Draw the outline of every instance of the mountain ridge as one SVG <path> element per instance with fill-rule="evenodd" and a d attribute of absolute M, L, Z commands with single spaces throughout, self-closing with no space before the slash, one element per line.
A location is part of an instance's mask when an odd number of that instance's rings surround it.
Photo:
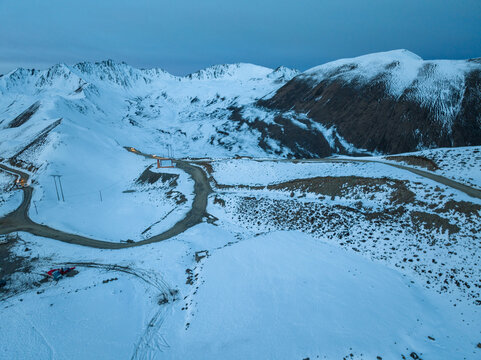
<path fill-rule="evenodd" d="M 183 77 L 174 76 L 159 68 L 137 69 L 125 63 L 108 60 L 94 63 L 82 62 L 74 65 L 58 64 L 45 70 L 17 69 L 0 78 L 0 132 L 16 138 L 0 145 L 1 158 L 20 151 L 53 122 L 60 118 L 65 119 L 53 131 L 52 139 L 59 142 L 64 131 L 72 134 L 82 128 L 102 133 L 106 141 L 141 147 L 145 142 L 154 153 L 156 145 L 177 144 L 179 156 L 220 157 L 240 155 L 279 157 L 323 157 L 335 154 L 388 154 L 440 147 L 481 145 L 481 65 L 477 60 L 425 60 L 406 50 L 396 50 L 326 63 L 303 72 L 283 67 L 273 69 L 246 63 L 215 65 Z M 7 128 L 19 115 L 22 120 L 17 128 Z"/>

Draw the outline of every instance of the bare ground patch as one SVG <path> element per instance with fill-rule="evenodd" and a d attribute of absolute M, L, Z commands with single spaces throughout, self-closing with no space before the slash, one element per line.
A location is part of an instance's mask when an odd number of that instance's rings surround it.
<path fill-rule="evenodd" d="M 438 210 L 437 211 L 441 213 L 446 213 L 452 211 L 465 214 L 465 215 L 469 216 L 473 215 L 478 214 L 481 212 L 481 205 L 475 204 L 470 202 L 450 200 L 445 203 L 444 207 Z"/>
<path fill-rule="evenodd" d="M 17 273 L 31 274 L 32 270 L 32 266 L 36 259 L 32 259 L 27 256 L 16 255 L 12 250 L 13 246 L 19 241 L 22 241 L 21 238 L 11 235 L 9 238 L 7 243 L 0 244 L 0 281 L 4 281 L 4 286 L 0 286 L 0 300 L 4 299 L 31 288 L 40 286 L 40 284 L 36 282 L 29 283 L 18 280 L 14 280 L 13 276 Z M 27 255 L 31 250 L 25 246 L 24 250 Z"/>
<path fill-rule="evenodd" d="M 460 230 L 459 226 L 450 223 L 449 220 L 438 215 L 420 211 L 412 211 L 410 214 L 412 221 L 415 226 L 421 226 L 429 230 L 437 230 L 442 232 L 446 231 L 450 234 L 458 233 Z"/>
<path fill-rule="evenodd" d="M 414 155 L 401 155 L 399 156 L 389 156 L 384 159 L 389 160 L 390 160 L 398 162 L 404 162 L 412 166 L 417 166 L 422 167 L 430 171 L 440 170 L 438 164 L 432 160 L 422 156 Z"/>
<path fill-rule="evenodd" d="M 169 185 L 173 187 L 177 186 L 177 180 L 180 176 L 177 174 L 161 173 L 151 171 L 152 165 L 145 169 L 144 171 L 139 177 L 136 181 L 136 183 L 141 184 L 153 184 L 160 180 L 164 183 L 168 183 Z"/>
<path fill-rule="evenodd" d="M 40 107 L 40 102 L 36 102 L 33 104 L 28 108 L 11 121 L 8 126 L 10 128 L 15 128 L 20 126 L 27 122 L 38 110 Z"/>
<path fill-rule="evenodd" d="M 372 178 L 353 176 L 345 176 L 343 177 L 319 177 L 304 179 L 298 179 L 273 185 L 268 185 L 267 189 L 271 190 L 294 191 L 308 192 L 321 195 L 333 197 L 349 197 L 353 192 L 360 192 L 366 194 L 385 191 L 385 186 L 391 190 L 390 199 L 394 204 L 411 203 L 415 201 L 415 195 L 407 186 L 408 181 L 383 178 Z"/>

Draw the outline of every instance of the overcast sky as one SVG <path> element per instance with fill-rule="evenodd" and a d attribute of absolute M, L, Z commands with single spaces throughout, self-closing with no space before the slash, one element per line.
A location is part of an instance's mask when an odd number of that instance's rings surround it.
<path fill-rule="evenodd" d="M 17 67 L 45 68 L 60 61 L 69 64 L 87 60 L 94 61 L 109 59 L 124 61 L 136 67 L 161 67 L 174 74 L 182 75 L 213 64 L 240 62 L 249 62 L 270 67 L 283 65 L 303 70 L 338 58 L 351 57 L 373 52 L 405 48 L 427 59 L 449 58 L 454 59 L 481 57 L 481 0 L 236 0 L 75 0 L 0 0 L 0 73 L 5 73 Z"/>

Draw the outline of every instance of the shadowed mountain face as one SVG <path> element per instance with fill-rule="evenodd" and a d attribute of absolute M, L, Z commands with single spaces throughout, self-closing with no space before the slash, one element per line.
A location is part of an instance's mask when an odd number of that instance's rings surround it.
<path fill-rule="evenodd" d="M 399 60 L 384 64 L 370 64 L 364 68 L 353 59 L 327 70 L 320 67 L 297 76 L 277 91 L 270 99 L 258 101 L 257 105 L 271 111 L 304 114 L 312 121 L 328 129 L 335 128 L 338 134 L 357 149 L 364 149 L 371 152 L 392 153 L 415 151 L 421 148 L 468 146 L 481 144 L 481 67 L 477 61 L 452 62 L 450 69 L 447 62 L 425 62 L 421 60 L 413 61 L 418 63 L 415 69 L 402 69 Z M 403 85 L 396 84 L 396 77 L 402 77 Z M 296 132 L 286 135 L 292 142 Z M 325 148 L 320 148 L 317 154 L 321 155 L 325 153 Z"/>

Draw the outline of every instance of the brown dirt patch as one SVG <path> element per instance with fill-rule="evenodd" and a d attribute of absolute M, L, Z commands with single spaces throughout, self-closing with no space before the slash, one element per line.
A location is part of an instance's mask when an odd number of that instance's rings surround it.
<path fill-rule="evenodd" d="M 217 184 L 216 182 L 215 186 L 219 189 L 238 189 L 257 190 L 261 190 L 266 188 L 266 186 L 260 186 L 242 185 L 243 184 L 235 185 L 231 185 Z"/>
<path fill-rule="evenodd" d="M 394 188 L 394 191 L 390 194 L 390 199 L 393 204 L 399 204 L 414 203 L 415 199 L 415 193 L 408 189 L 405 183 L 406 182 L 396 181 Z"/>
<path fill-rule="evenodd" d="M 391 194 L 391 201 L 396 204 L 401 203 L 409 203 L 414 201 L 415 194 L 406 187 L 407 181 L 396 180 L 384 178 L 371 178 L 351 176 L 343 177 L 319 177 L 304 179 L 299 179 L 272 185 L 268 185 L 267 189 L 272 190 L 295 191 L 309 192 L 332 197 L 339 196 L 345 196 L 351 194 L 353 187 L 364 193 L 370 193 L 382 191 L 381 186 L 386 185 L 391 189 L 394 190 Z"/>
<path fill-rule="evenodd" d="M 213 201 L 214 204 L 218 204 L 222 206 L 223 207 L 225 207 L 225 201 L 221 198 L 217 196 L 216 196 Z"/>
<path fill-rule="evenodd" d="M 22 271 L 23 272 L 30 272 L 31 267 L 26 261 L 28 257 L 19 256 L 11 252 L 11 249 L 17 240 L 17 239 L 12 237 L 6 244 L 0 244 L 0 280 L 3 280 L 7 282 L 7 287 L 12 288 L 9 285 L 9 280 L 11 276 L 15 273 Z M 8 295 L 12 290 L 8 289 L 5 287 L 0 287 L 0 298 L 5 295 Z"/>
<path fill-rule="evenodd" d="M 481 210 L 481 205 L 475 204 L 470 202 L 462 201 L 449 200 L 444 206 L 443 208 L 437 210 L 437 212 L 444 213 L 450 212 L 452 210 L 456 212 L 462 213 L 469 216 L 475 214 L 479 213 Z"/>
<path fill-rule="evenodd" d="M 150 170 L 153 166 L 149 166 L 140 176 L 136 181 L 139 184 L 152 184 L 156 183 L 159 179 L 164 183 L 168 183 L 172 186 L 176 186 L 179 175 L 176 174 L 160 173 L 153 172 Z"/>
<path fill-rule="evenodd" d="M 439 166 L 432 160 L 422 156 L 412 155 L 408 156 L 389 156 L 384 159 L 389 160 L 390 160 L 398 162 L 404 162 L 412 166 L 418 166 L 428 169 L 426 170 L 434 171 L 439 169 Z"/>
<path fill-rule="evenodd" d="M 425 229 L 432 230 L 448 231 L 449 234 L 458 233 L 461 229 L 456 225 L 450 224 L 448 219 L 442 217 L 438 215 L 419 211 L 412 211 L 410 214 L 413 224 L 419 227 L 424 227 Z"/>

